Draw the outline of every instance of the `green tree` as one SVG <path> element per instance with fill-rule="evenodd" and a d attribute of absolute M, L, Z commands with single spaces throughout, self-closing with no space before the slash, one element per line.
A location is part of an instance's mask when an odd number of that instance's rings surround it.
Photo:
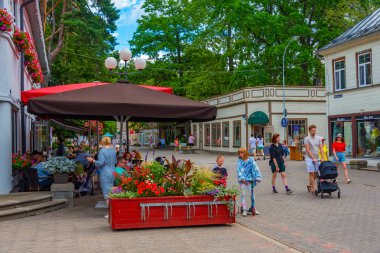
<path fill-rule="evenodd" d="M 114 48 L 116 44 L 116 38 L 111 34 L 117 30 L 116 21 L 119 17 L 119 13 L 110 0 L 104 0 L 100 1 L 94 0 L 80 0 L 76 1 L 62 0 L 41 0 L 41 6 L 48 52 L 52 72 L 50 77 L 45 78 L 49 85 L 57 85 L 71 83 L 76 83 L 90 81 L 112 81 L 113 79 L 104 67 L 103 63 L 105 58 Z"/>

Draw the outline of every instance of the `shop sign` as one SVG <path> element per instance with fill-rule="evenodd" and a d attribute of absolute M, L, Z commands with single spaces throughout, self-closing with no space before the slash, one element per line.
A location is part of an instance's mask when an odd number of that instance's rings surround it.
<path fill-rule="evenodd" d="M 366 116 L 357 117 L 358 120 L 369 120 L 380 119 L 380 115 L 364 115 Z"/>
<path fill-rule="evenodd" d="M 347 121 L 351 121 L 351 118 L 347 118 L 341 117 L 343 118 L 337 118 L 336 120 L 339 122 Z"/>
<path fill-rule="evenodd" d="M 334 100 L 336 98 L 342 98 L 343 96 L 343 94 L 335 94 L 334 96 Z"/>

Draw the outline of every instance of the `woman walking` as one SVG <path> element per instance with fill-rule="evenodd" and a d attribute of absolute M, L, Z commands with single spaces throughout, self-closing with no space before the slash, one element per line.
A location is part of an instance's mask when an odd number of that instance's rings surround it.
<path fill-rule="evenodd" d="M 247 216 L 247 211 L 250 212 L 251 211 L 253 215 L 258 215 L 259 213 L 255 207 L 254 188 L 262 179 L 261 173 L 256 163 L 253 158 L 248 156 L 248 150 L 245 148 L 240 148 L 238 151 L 239 158 L 237 164 L 237 176 L 241 191 L 241 203 L 243 210 L 243 216 Z M 251 199 L 251 209 L 247 210 L 246 197 L 246 190 L 250 191 Z"/>
<path fill-rule="evenodd" d="M 349 178 L 348 176 L 348 172 L 346 162 L 345 153 L 346 149 L 346 145 L 344 139 L 340 133 L 336 136 L 336 137 L 334 142 L 332 146 L 333 150 L 334 160 L 337 164 L 341 162 L 347 184 L 351 183 L 352 182 Z"/>
<path fill-rule="evenodd" d="M 264 140 L 261 135 L 258 135 L 258 137 L 256 141 L 257 145 L 257 156 L 259 161 L 260 159 L 260 154 L 262 155 L 264 160 L 265 160 L 264 147 Z"/>
<path fill-rule="evenodd" d="M 284 151 L 283 147 L 280 143 L 280 135 L 276 133 L 275 133 L 272 138 L 272 143 L 269 149 L 270 155 L 270 161 L 269 163 L 271 167 L 272 173 L 272 190 L 274 194 L 278 193 L 276 189 L 275 185 L 277 174 L 278 173 L 280 173 L 284 187 L 285 185 L 286 194 L 291 194 L 294 192 L 293 191 L 289 189 L 287 182 L 287 177 L 285 171 L 286 164 L 284 160 Z"/>
<path fill-rule="evenodd" d="M 116 150 L 111 147 L 111 139 L 108 137 L 103 137 L 101 141 L 102 147 L 98 154 L 98 161 L 90 157 L 88 159 L 89 162 L 94 162 L 96 166 L 100 168 L 100 179 L 102 191 L 104 198 L 108 200 L 108 195 L 110 191 L 114 184 L 115 179 L 113 174 L 117 160 L 116 159 Z"/>

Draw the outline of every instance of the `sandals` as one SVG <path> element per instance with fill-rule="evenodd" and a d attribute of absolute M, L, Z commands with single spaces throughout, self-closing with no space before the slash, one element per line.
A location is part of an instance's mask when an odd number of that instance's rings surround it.
<path fill-rule="evenodd" d="M 349 178 L 346 183 L 349 184 L 352 182 Z"/>
<path fill-rule="evenodd" d="M 310 186 L 311 185 L 307 185 L 307 188 L 308 192 L 312 192 L 312 190 Z"/>

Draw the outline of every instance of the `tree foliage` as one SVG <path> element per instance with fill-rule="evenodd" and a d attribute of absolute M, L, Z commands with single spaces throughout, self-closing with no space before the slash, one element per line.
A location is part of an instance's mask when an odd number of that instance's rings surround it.
<path fill-rule="evenodd" d="M 250 86 L 265 85 L 277 85 L 282 83 L 282 59 L 285 47 L 294 36 L 299 36 L 297 40 L 291 43 L 286 53 L 285 64 L 286 85 L 324 85 L 324 67 L 316 54 L 317 50 L 331 41 L 380 6 L 380 0 L 305 0 L 295 1 L 273 0 L 196 0 L 146 0 L 143 6 L 145 14 L 138 21 L 138 27 L 130 43 L 135 54 L 147 54 L 151 61 L 143 73 L 130 77 L 133 81 L 174 87 L 175 93 L 198 99 Z"/>
<path fill-rule="evenodd" d="M 52 72 L 50 78 L 45 78 L 50 86 L 72 83 L 101 80 L 102 81 L 112 81 L 112 78 L 104 67 L 104 59 L 113 51 L 116 44 L 116 38 L 112 35 L 117 29 L 116 22 L 119 17 L 119 13 L 110 0 L 79 0 L 75 1 L 69 0 L 40 0 L 46 40 L 47 49 Z"/>

